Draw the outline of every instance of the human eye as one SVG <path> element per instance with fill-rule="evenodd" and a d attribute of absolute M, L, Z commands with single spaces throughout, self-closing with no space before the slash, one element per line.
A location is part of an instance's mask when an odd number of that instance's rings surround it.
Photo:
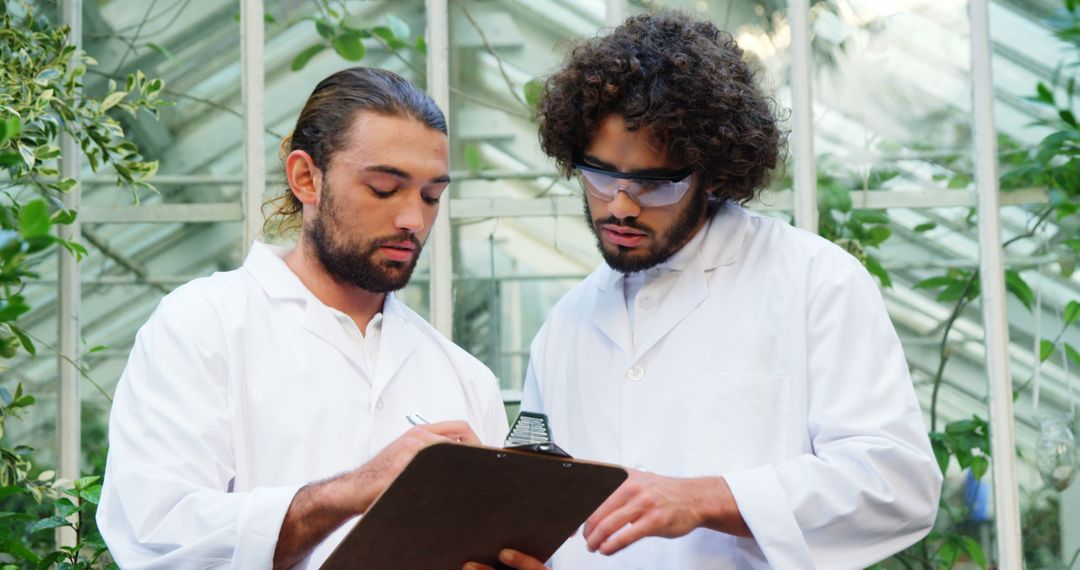
<path fill-rule="evenodd" d="M 447 187 L 446 183 L 423 188 L 421 191 L 421 196 L 425 203 L 431 205 L 435 205 L 439 203 L 441 198 Z"/>
<path fill-rule="evenodd" d="M 375 196 L 381 199 L 385 199 L 391 197 L 396 191 L 396 189 L 383 190 L 376 186 L 369 184 L 368 183 L 368 187 L 372 192 Z"/>

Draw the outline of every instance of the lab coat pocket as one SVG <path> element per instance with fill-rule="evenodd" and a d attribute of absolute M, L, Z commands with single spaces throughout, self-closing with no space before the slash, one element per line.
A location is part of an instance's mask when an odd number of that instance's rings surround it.
<path fill-rule="evenodd" d="M 692 419 L 685 424 L 692 427 L 691 433 L 686 434 L 687 448 L 686 465 L 691 466 L 691 476 L 712 475 L 750 468 L 778 461 L 786 456 L 787 446 L 791 380 L 790 376 L 753 374 L 715 374 L 699 384 L 699 389 L 688 412 Z"/>

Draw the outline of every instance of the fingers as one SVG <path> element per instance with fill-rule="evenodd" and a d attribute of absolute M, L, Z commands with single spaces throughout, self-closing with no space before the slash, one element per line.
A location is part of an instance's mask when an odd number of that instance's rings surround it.
<path fill-rule="evenodd" d="M 533 557 L 511 549 L 503 549 L 499 554 L 499 559 L 502 563 L 518 570 L 547 570 L 543 563 Z"/>
<path fill-rule="evenodd" d="M 422 429 L 439 436 L 445 439 L 456 440 L 462 443 L 480 445 L 481 443 L 478 437 L 466 422 L 462 421 L 446 421 L 429 424 L 425 424 L 416 428 Z"/>
<path fill-rule="evenodd" d="M 503 549 L 499 554 L 499 559 L 501 563 L 519 570 L 548 570 L 541 562 L 533 557 L 511 549 Z M 462 570 L 495 570 L 491 567 L 477 562 L 469 562 L 463 566 Z"/>
<path fill-rule="evenodd" d="M 589 537 L 599 522 L 607 518 L 610 514 L 624 506 L 639 490 L 632 472 L 631 477 L 626 481 L 610 496 L 601 504 L 593 514 L 589 516 L 584 525 L 584 536 Z"/>
<path fill-rule="evenodd" d="M 614 535 L 627 526 L 632 523 L 636 525 L 643 512 L 643 508 L 633 503 L 621 507 L 596 523 L 592 529 L 585 534 L 586 542 L 589 550 L 595 552 Z"/>
<path fill-rule="evenodd" d="M 607 538 L 602 542 L 596 550 L 605 555 L 611 555 L 619 551 L 642 538 L 655 534 L 656 525 L 651 523 L 649 517 L 642 517 L 629 526 L 620 527 L 622 530 Z"/>

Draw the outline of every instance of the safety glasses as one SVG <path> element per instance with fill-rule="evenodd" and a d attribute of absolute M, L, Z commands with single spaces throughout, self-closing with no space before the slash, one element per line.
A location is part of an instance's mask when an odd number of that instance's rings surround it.
<path fill-rule="evenodd" d="M 650 175 L 627 173 L 603 169 L 574 161 L 573 166 L 579 173 L 586 191 L 595 198 L 605 201 L 613 201 L 620 191 L 624 192 L 641 207 L 652 207 L 670 205 L 679 202 L 689 189 L 692 170 L 686 169 L 658 175 Z"/>

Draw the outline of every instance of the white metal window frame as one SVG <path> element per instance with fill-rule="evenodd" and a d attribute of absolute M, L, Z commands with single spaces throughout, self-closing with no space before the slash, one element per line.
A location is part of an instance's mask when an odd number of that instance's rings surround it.
<path fill-rule="evenodd" d="M 978 205 L 980 268 L 990 402 L 990 416 L 997 537 L 997 560 L 1000 568 L 1022 567 L 1018 489 L 1015 475 L 1014 428 L 999 207 L 1003 201 L 998 189 L 988 0 L 970 0 L 975 192 L 930 190 L 899 196 L 871 192 L 866 208 Z M 264 50 L 263 7 L 262 0 L 241 0 L 241 17 L 244 177 L 212 177 L 214 182 L 240 184 L 243 188 L 242 204 L 188 204 L 84 209 L 79 217 L 89 222 L 242 221 L 245 250 L 258 235 L 261 197 L 265 186 L 264 109 Z M 813 149 L 809 0 L 789 0 L 788 13 L 792 28 L 792 146 L 794 157 L 794 190 L 773 204 L 794 209 L 796 225 L 811 232 L 817 229 L 816 184 Z M 59 477 L 74 480 L 80 475 L 79 351 L 80 273 L 72 257 L 62 251 L 59 271 L 60 307 L 58 313 L 60 390 L 58 404 Z M 580 209 L 579 198 L 509 201 L 451 199 L 433 229 L 430 285 L 431 323 L 449 338 L 453 322 L 451 218 L 477 216 L 537 216 L 578 213 Z M 440 108 L 449 109 L 449 17 L 447 0 L 426 0 L 428 90 Z M 62 0 L 62 19 L 72 30 L 72 41 L 81 45 L 82 0 Z M 79 152 L 73 140 L 63 137 L 61 175 L 79 179 Z M 605 0 L 607 25 L 617 25 L 625 15 L 625 0 Z M 1037 190 L 1010 194 L 1006 203 L 1044 202 L 1045 196 Z M 189 183 L 200 177 L 159 177 L 154 181 L 159 184 Z M 65 196 L 65 207 L 78 208 L 81 185 Z M 79 221 L 60 229 L 65 239 L 79 236 Z M 72 544 L 73 536 L 60 536 L 64 544 Z M 103 183 L 91 178 L 85 184 Z"/>

